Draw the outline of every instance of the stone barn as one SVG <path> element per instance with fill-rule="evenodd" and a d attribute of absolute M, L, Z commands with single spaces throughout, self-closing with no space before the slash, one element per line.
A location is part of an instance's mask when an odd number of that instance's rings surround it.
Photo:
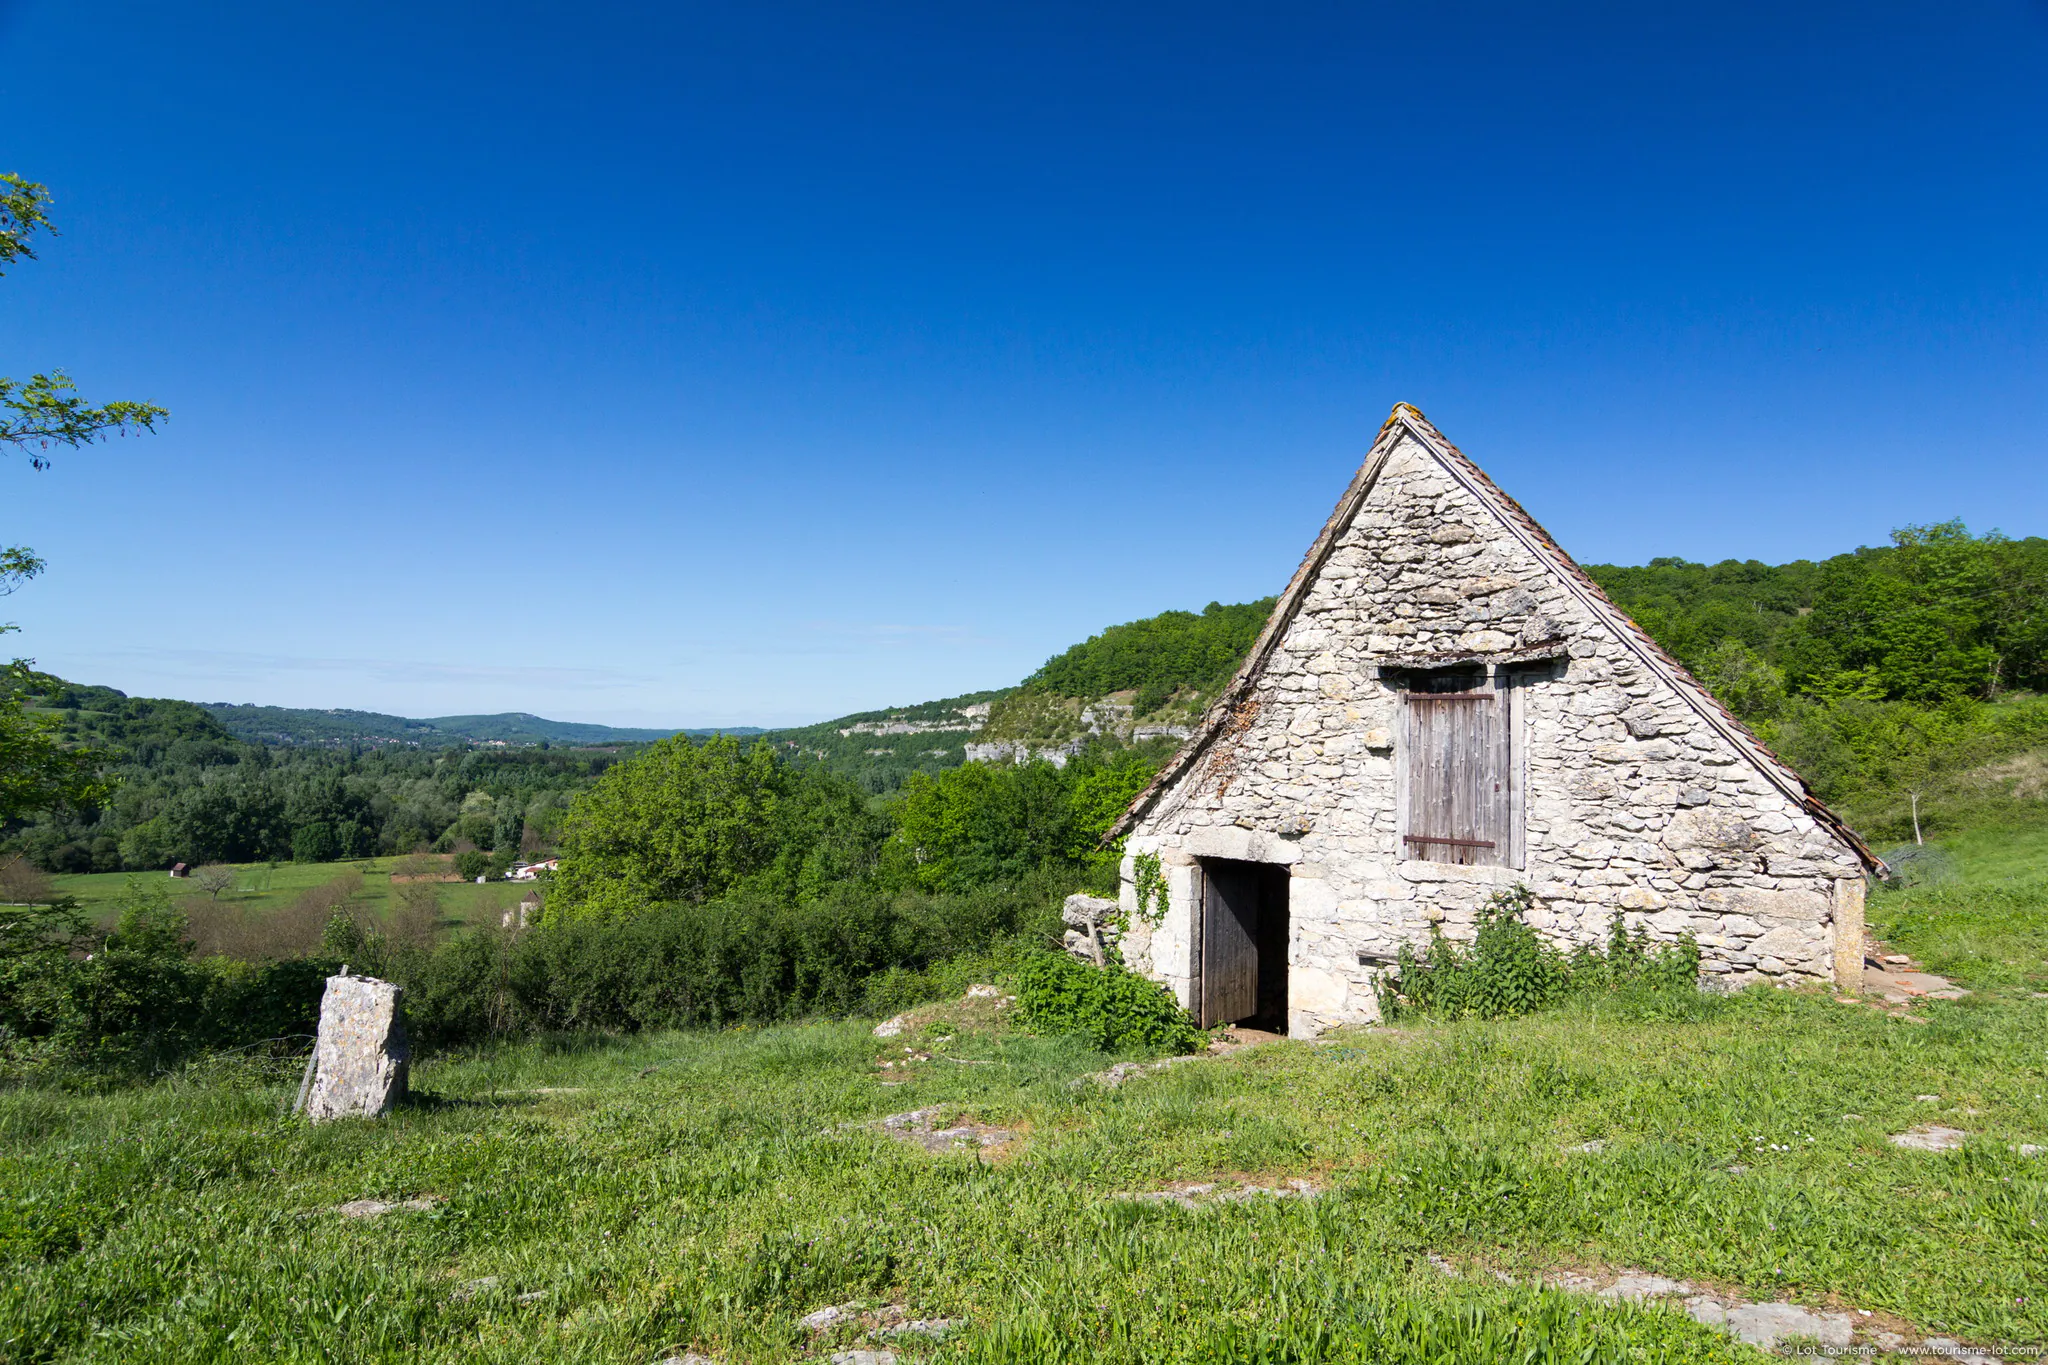
<path fill-rule="evenodd" d="M 1525 883 L 1537 897 L 1531 925 L 1561 945 L 1602 939 L 1615 912 L 1662 941 L 1693 933 L 1712 984 L 1861 982 L 1865 875 L 1882 866 L 1806 785 L 1604 595 L 1547 533 L 1413 407 L 1397 405 L 1236 676 L 1190 739 L 1111 831 L 1126 838 L 1121 897 L 1126 961 L 1169 986 L 1202 1023 L 1249 1022 L 1298 1036 L 1378 1017 L 1373 982 L 1403 944 L 1424 942 L 1433 923 L 1454 939 L 1473 935 L 1481 902 L 1502 888 Z"/>

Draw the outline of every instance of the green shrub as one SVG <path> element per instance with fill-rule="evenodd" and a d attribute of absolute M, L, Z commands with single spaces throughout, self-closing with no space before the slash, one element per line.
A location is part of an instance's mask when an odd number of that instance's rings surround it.
<path fill-rule="evenodd" d="M 298 958 L 258 965 L 221 957 L 195 958 L 184 918 L 161 886 L 133 885 L 113 931 L 95 934 L 62 905 L 32 919 L 11 916 L 0 939 L 0 1067 L 8 1071 L 116 1077 L 156 1074 L 183 1064 L 198 1054 L 276 1043 L 275 1051 L 296 1051 L 314 1030 L 319 999 L 333 964 L 323 959 Z"/>
<path fill-rule="evenodd" d="M 1496 1018 L 1517 1016 L 1555 1005 L 1569 996 L 1626 990 L 1631 993 L 1696 990 L 1700 951 L 1690 935 L 1673 944 L 1655 947 L 1643 929 L 1629 930 L 1618 913 L 1611 919 L 1605 948 L 1583 945 L 1568 955 L 1545 943 L 1522 918 L 1534 905 L 1533 893 L 1523 884 L 1494 893 L 1481 907 L 1478 931 L 1470 946 L 1450 941 L 1433 925 L 1427 947 L 1420 953 L 1404 943 L 1397 953 L 1397 966 L 1374 983 L 1383 1017 L 1391 1020 L 1407 1015 Z"/>
<path fill-rule="evenodd" d="M 1099 1050 L 1185 1053 L 1195 1050 L 1203 1039 L 1200 1029 L 1163 986 L 1117 965 L 1095 968 L 1063 953 L 1039 952 L 1028 960 L 1019 974 L 1018 1002 L 1021 1021 L 1035 1032 L 1048 1035 L 1078 1034 L 1088 1037 Z"/>

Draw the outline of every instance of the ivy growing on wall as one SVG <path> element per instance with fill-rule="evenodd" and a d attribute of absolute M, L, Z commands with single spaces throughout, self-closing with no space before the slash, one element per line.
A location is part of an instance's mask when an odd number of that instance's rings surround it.
<path fill-rule="evenodd" d="M 1136 914 L 1139 920 L 1156 929 L 1164 919 L 1168 903 L 1168 890 L 1160 858 L 1155 852 L 1135 855 L 1133 873 L 1136 896 Z"/>

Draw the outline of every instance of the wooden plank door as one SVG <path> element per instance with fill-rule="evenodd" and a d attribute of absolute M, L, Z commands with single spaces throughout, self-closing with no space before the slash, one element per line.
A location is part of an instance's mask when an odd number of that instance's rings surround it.
<path fill-rule="evenodd" d="M 1442 863 L 1512 865 L 1514 858 L 1511 821 L 1513 803 L 1508 747 L 1508 690 L 1503 680 L 1442 692 L 1411 689 L 1403 695 L 1405 761 L 1407 766 L 1406 821 L 1403 842 L 1406 857 Z"/>
<path fill-rule="evenodd" d="M 1259 960 L 1256 939 L 1259 909 L 1259 885 L 1251 869 L 1220 862 L 1205 861 L 1205 888 L 1202 921 L 1202 968 L 1200 1021 L 1203 1026 L 1252 1018 L 1258 1011 Z"/>

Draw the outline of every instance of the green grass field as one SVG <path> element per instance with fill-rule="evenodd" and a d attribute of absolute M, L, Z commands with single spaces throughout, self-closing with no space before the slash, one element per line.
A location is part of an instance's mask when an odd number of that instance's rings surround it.
<path fill-rule="evenodd" d="M 1953 858 L 1956 874 L 1952 880 L 1929 886 L 1875 891 L 1867 908 L 1871 929 L 1933 969 L 1978 989 L 2019 988 L 2048 991 L 2048 828 L 1992 828 L 1973 831 L 1944 842 L 1941 848 Z"/>
<path fill-rule="evenodd" d="M 1651 1006 L 1601 1001 L 1530 1019 L 1359 1030 L 1317 1044 L 1282 1042 L 1182 1063 L 1108 1089 L 1084 1078 L 1112 1060 L 1067 1040 L 1031 1039 L 956 1007 L 889 1041 L 858 1021 L 721 1033 L 543 1040 L 418 1065 L 415 1103 L 383 1120 L 308 1127 L 283 1117 L 296 1071 L 221 1059 L 161 1083 L 100 1094 L 24 1089 L 0 1097 L 0 1361 L 653 1362 L 694 1349 L 723 1362 L 823 1360 L 855 1343 L 848 1327 L 814 1338 L 797 1318 L 831 1303 L 892 1304 L 965 1324 L 944 1341 L 891 1343 L 904 1362 L 1729 1361 L 1766 1358 L 1666 1308 L 1622 1305 L 1535 1285 L 1540 1271 L 1638 1269 L 1766 1299 L 1871 1311 L 1869 1322 L 2037 1355 L 2048 1342 L 2048 1160 L 2015 1149 L 2048 1142 L 2048 942 L 2040 834 L 1961 849 L 1961 882 L 1874 897 L 1872 924 L 1975 990 L 1898 1017 L 1821 992 L 1761 992 Z M 931 1153 L 886 1139 L 871 1121 L 925 1105 L 1017 1131 L 1001 1154 Z M 1272 1182 L 1314 1181 L 1316 1199 L 1254 1199 L 1194 1209 L 1118 1197 L 1187 1181 Z M 1960 1152 L 1902 1151 L 1886 1137 L 1925 1122 L 1966 1131 Z M 357 1222 L 332 1211 L 348 1200 L 419 1198 L 432 1206 Z"/>
<path fill-rule="evenodd" d="M 382 857 L 321 864 L 290 863 L 235 865 L 237 886 L 219 897 L 219 903 L 254 914 L 284 909 L 301 894 L 354 871 L 363 875 L 363 888 L 354 900 L 381 918 L 391 905 L 391 869 L 397 858 Z M 89 916 L 104 920 L 116 914 L 132 882 L 167 885 L 179 900 L 211 901 L 192 879 L 174 880 L 161 873 L 66 874 L 52 879 L 58 890 L 77 898 Z M 445 916 L 453 922 L 480 922 L 515 904 L 533 886 L 499 881 L 480 885 L 458 881 L 439 884 Z"/>

